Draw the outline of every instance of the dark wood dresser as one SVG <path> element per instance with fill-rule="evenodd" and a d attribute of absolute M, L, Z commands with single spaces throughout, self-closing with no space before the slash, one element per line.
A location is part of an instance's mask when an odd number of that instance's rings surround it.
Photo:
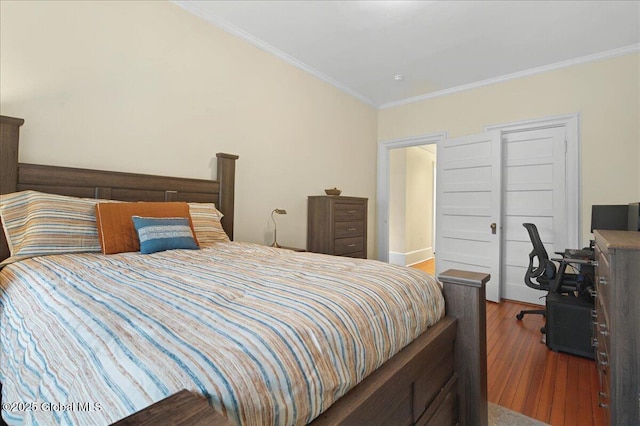
<path fill-rule="evenodd" d="M 368 199 L 364 198 L 339 196 L 308 196 L 308 214 L 307 251 L 321 253 L 359 258 L 367 258 L 367 207 Z"/>
<path fill-rule="evenodd" d="M 640 425 L 640 232 L 595 230 L 595 258 L 597 262 L 595 282 L 596 293 L 594 329 L 594 346 L 596 346 L 596 359 L 600 382 L 599 404 L 606 409 L 610 425 Z"/>

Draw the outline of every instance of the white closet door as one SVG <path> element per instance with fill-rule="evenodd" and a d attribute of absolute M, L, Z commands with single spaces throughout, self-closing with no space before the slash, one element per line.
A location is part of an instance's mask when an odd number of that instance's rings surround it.
<path fill-rule="evenodd" d="M 544 294 L 525 285 L 524 277 L 528 264 L 528 254 L 533 248 L 523 223 L 534 223 L 537 227 L 544 245 L 550 257 L 554 257 L 554 251 L 562 251 L 567 248 L 568 238 L 566 175 L 566 156 L 565 127 L 559 127 L 506 134 L 502 136 L 504 157 L 503 232 L 503 258 L 504 256 L 502 298 L 544 305 Z"/>
<path fill-rule="evenodd" d="M 461 269 L 491 274 L 491 278 L 487 285 L 487 299 L 498 302 L 500 297 L 501 194 L 501 148 L 499 131 L 491 131 L 486 133 L 458 138 L 445 140 L 438 142 L 437 179 L 436 272 L 436 276 L 448 269 Z"/>

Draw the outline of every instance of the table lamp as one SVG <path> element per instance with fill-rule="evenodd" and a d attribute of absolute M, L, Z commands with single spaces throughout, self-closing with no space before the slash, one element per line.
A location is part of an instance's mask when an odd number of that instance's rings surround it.
<path fill-rule="evenodd" d="M 277 242 L 277 227 L 275 219 L 273 215 L 276 214 L 287 214 L 287 211 L 283 209 L 277 209 L 277 208 L 273 210 L 271 214 L 271 218 L 274 224 L 274 240 L 271 246 L 273 247 L 280 248 L 280 246 Z"/>

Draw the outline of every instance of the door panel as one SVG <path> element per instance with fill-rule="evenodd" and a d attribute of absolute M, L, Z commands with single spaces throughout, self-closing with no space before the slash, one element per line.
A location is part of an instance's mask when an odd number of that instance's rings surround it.
<path fill-rule="evenodd" d="M 528 222 L 536 224 L 547 252 L 553 257 L 553 252 L 565 250 L 568 238 L 565 163 L 565 128 L 560 127 L 505 134 L 502 139 L 504 160 L 503 205 L 503 279 L 502 298 L 544 305 L 544 299 L 539 298 L 545 294 L 525 286 L 524 277 L 528 263 L 528 253 L 533 249 L 527 233 L 522 224 Z"/>
<path fill-rule="evenodd" d="M 436 226 L 436 275 L 448 269 L 461 269 L 491 274 L 491 279 L 487 285 L 487 300 L 500 301 L 500 247 L 501 179 L 500 174 L 501 166 L 500 135 L 498 131 L 491 131 L 483 134 L 438 141 L 437 182 L 437 199 L 436 208 L 438 220 Z M 492 233 L 490 224 L 497 223 L 496 234 Z"/>

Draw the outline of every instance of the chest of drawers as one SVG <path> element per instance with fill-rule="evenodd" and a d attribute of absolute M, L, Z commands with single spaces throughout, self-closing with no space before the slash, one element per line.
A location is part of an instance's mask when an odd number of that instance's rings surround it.
<path fill-rule="evenodd" d="M 369 201 L 365 198 L 336 196 L 308 196 L 308 215 L 307 250 L 312 252 L 361 258 L 367 258 L 367 205 Z"/>
<path fill-rule="evenodd" d="M 597 261 L 595 283 L 596 291 L 594 329 L 594 344 L 596 348 L 596 360 L 600 381 L 599 404 L 606 409 L 610 425 L 640 425 L 640 232 L 595 230 L 595 260 Z"/>

